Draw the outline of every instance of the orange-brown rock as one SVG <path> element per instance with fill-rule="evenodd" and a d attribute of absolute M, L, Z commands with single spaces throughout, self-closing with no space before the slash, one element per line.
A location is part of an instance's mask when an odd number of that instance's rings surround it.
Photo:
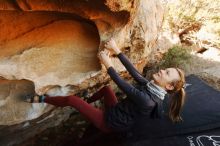
<path fill-rule="evenodd" d="M 148 1 L 142 0 L 133 0 L 129 1 L 121 0 L 79 0 L 75 1 L 65 0 L 6 0 L 0 2 L 0 75 L 10 82 L 16 80 L 17 83 L 21 79 L 27 79 L 33 82 L 35 86 L 35 91 L 39 94 L 48 93 L 51 95 L 65 95 L 78 93 L 83 89 L 97 85 L 109 80 L 105 70 L 101 65 L 97 57 L 97 53 L 103 49 L 103 44 L 110 38 L 114 39 L 122 50 L 138 68 L 141 72 L 148 59 L 155 45 L 162 22 L 163 15 L 163 11 L 159 0 Z M 24 106 L 28 104 L 17 100 L 18 104 L 17 113 L 19 119 L 15 118 L 9 122 L 5 118 L 0 120 L 1 125 L 9 125 L 13 123 L 19 123 L 28 119 L 22 112 L 27 112 L 31 110 L 31 106 Z M 14 94 L 7 98 L 3 88 L 0 92 L 1 108 L 9 109 L 14 102 L 12 99 L 16 99 L 18 95 Z M 117 58 L 112 58 L 115 67 L 118 72 L 125 70 Z M 14 90 L 6 88 L 8 92 Z M 4 112 L 11 112 L 11 110 L 6 110 Z M 36 113 L 39 116 L 44 113 Z M 57 118 L 55 113 L 53 118 Z M 0 85 L 4 86 L 0 81 Z"/>

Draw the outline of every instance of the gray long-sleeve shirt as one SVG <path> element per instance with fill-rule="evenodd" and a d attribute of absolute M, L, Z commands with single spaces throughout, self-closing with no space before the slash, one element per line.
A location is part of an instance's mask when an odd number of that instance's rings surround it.
<path fill-rule="evenodd" d="M 150 113 L 151 115 L 152 111 L 157 104 L 157 102 L 160 102 L 158 98 L 153 95 L 147 90 L 144 88 L 138 88 L 128 83 L 122 79 L 121 78 L 114 69 L 113 67 L 109 67 L 107 71 L 111 78 L 118 86 L 127 96 L 127 98 L 126 98 L 117 104 L 113 107 L 109 109 L 107 109 L 105 114 L 106 120 L 108 126 L 115 130 L 121 131 L 122 130 L 127 130 L 131 128 L 137 119 L 142 116 L 148 116 L 150 119 Z M 118 57 L 122 63 L 131 75 L 138 83 L 141 87 L 145 86 L 148 81 L 148 80 L 143 77 L 130 62 L 126 57 L 124 54 L 120 53 Z"/>

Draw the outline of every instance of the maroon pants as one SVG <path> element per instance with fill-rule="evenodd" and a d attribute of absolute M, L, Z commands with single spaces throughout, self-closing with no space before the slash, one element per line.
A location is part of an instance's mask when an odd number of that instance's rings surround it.
<path fill-rule="evenodd" d="M 104 111 L 100 109 L 94 107 L 83 100 L 79 97 L 75 96 L 58 96 L 54 97 L 47 97 L 45 98 L 45 102 L 56 106 L 62 106 L 60 107 L 70 106 L 74 107 L 77 110 L 91 122 L 99 129 L 104 132 L 107 133 L 111 132 L 111 129 L 107 127 L 104 118 Z M 90 101 L 94 102 L 95 101 L 104 97 L 104 100 L 105 108 L 108 108 L 113 106 L 117 104 L 117 98 L 111 88 L 107 86 L 105 86 L 100 90 L 90 97 Z"/>

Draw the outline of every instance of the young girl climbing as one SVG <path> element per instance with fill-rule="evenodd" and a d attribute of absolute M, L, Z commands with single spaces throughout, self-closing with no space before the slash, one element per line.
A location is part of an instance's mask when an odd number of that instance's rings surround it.
<path fill-rule="evenodd" d="M 84 101 L 79 97 L 73 95 L 71 96 L 55 96 L 57 97 L 40 96 L 31 102 L 43 102 L 57 106 L 72 106 L 77 110 L 98 128 L 102 131 L 106 133 L 117 131 L 125 131 L 129 129 L 134 126 L 135 121 L 141 117 L 159 118 L 162 113 L 162 103 L 166 94 L 168 93 L 170 98 L 169 117 L 173 122 L 177 122 L 182 120 L 180 115 L 181 109 L 184 103 L 185 98 L 185 94 L 184 89 L 185 79 L 184 74 L 182 70 L 178 68 L 168 68 L 161 70 L 156 73 L 152 75 L 152 80 L 148 80 L 142 76 L 130 62 L 127 58 L 121 51 L 118 47 L 113 39 L 112 39 L 105 44 L 105 48 L 115 53 L 124 66 L 134 79 L 140 85 L 136 87 L 130 84 L 123 80 L 118 74 L 115 70 L 113 66 L 107 50 L 100 52 L 99 56 L 100 60 L 105 66 L 110 77 L 127 96 L 128 97 L 119 102 L 118 102 L 117 98 L 112 90 L 109 86 L 105 86 L 89 98 L 88 102 Z M 105 111 L 94 107 L 90 103 L 100 99 L 104 98 Z"/>

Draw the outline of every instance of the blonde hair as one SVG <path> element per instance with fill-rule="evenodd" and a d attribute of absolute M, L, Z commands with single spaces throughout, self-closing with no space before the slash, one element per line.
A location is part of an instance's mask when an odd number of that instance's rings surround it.
<path fill-rule="evenodd" d="M 173 81 L 171 84 L 175 87 L 174 88 L 173 90 L 170 90 L 167 92 L 171 94 L 171 99 L 169 109 L 169 118 L 174 122 L 178 122 L 182 121 L 182 119 L 180 115 L 181 111 L 185 101 L 185 88 L 184 90 L 185 82 L 185 76 L 184 72 L 180 69 L 179 68 L 175 68 L 177 71 L 180 77 L 180 80 Z"/>

